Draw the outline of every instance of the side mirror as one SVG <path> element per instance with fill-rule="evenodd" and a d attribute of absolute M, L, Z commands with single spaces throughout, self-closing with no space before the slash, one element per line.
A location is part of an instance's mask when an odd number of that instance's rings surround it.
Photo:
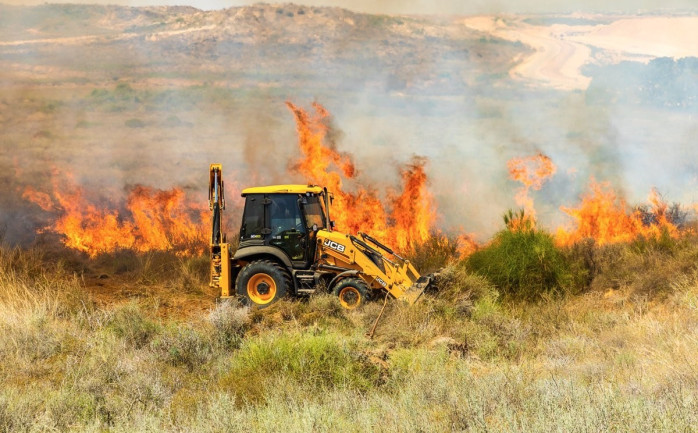
<path fill-rule="evenodd" d="M 330 222 L 330 226 L 333 230 L 335 227 L 335 222 L 336 221 L 332 220 Z"/>
<path fill-rule="evenodd" d="M 313 232 L 317 232 L 319 229 L 318 225 L 317 224 L 313 224 L 312 228 Z"/>

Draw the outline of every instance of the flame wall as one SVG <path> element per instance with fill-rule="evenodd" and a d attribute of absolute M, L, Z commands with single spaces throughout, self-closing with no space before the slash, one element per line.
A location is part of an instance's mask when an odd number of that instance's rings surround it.
<path fill-rule="evenodd" d="M 300 16 L 300 6 L 253 6 L 205 13 L 180 9 L 145 10 L 84 8 L 75 16 L 63 13 L 64 27 L 52 25 L 60 6 L 45 5 L 0 16 L 5 31 L 0 50 L 0 224 L 5 242 L 29 244 L 35 240 L 37 230 L 50 224 L 56 215 L 46 209 L 53 189 L 51 166 L 62 176 L 70 172 L 84 199 L 98 208 L 119 211 L 119 224 L 134 221 L 126 203 L 135 184 L 166 192 L 179 187 L 192 203 L 205 203 L 206 168 L 212 160 L 225 164 L 227 181 L 241 186 L 307 181 L 300 168 L 295 110 L 290 113 L 284 101 L 320 101 L 333 116 L 324 133 L 324 145 L 341 156 L 327 163 L 339 172 L 344 192 L 361 196 L 360 203 L 381 204 L 387 226 L 413 223 L 391 213 L 404 207 L 398 200 L 408 183 L 400 169 L 416 163 L 426 175 L 429 194 L 417 194 L 431 205 L 412 210 L 436 230 L 475 233 L 481 243 L 502 227 L 501 214 L 519 206 L 515 196 L 522 184 L 509 178 L 507 161 L 539 154 L 549 157 L 558 169 L 538 190 L 528 188 L 538 226 L 553 230 L 574 220 L 559 208 L 577 209 L 591 177 L 610 184 L 619 202 L 625 200 L 628 213 L 655 186 L 669 204 L 697 202 L 696 93 L 694 59 L 660 59 L 614 63 L 602 59 L 581 71 L 590 81 L 589 89 L 571 91 L 537 87 L 535 83 L 523 83 L 509 74 L 532 48 L 467 29 L 459 17 L 375 17 L 338 9 L 308 9 Z M 427 158 L 428 164 L 413 162 L 413 154 Z M 346 172 L 347 153 L 356 172 Z M 533 17 L 543 22 L 566 17 Z M 323 115 L 308 107 L 310 118 Z M 436 210 L 436 216 L 424 214 L 423 209 Z M 229 187 L 229 202 L 236 197 Z M 408 236 L 419 238 L 420 229 Z"/>

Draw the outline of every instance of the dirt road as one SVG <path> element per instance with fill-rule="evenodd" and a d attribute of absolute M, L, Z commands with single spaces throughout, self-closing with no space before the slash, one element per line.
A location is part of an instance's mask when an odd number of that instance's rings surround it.
<path fill-rule="evenodd" d="M 580 25 L 566 24 L 537 25 L 531 24 L 528 16 L 479 16 L 466 18 L 461 21 L 464 26 L 508 41 L 519 42 L 532 48 L 534 53 L 518 59 L 518 64 L 510 70 L 510 77 L 526 82 L 533 86 L 542 86 L 568 90 L 586 90 L 591 79 L 582 73 L 582 66 L 591 63 L 616 63 L 626 60 L 646 62 L 658 57 L 678 58 L 698 55 L 698 17 L 620 17 L 610 22 L 594 24 L 594 17 L 579 18 Z"/>

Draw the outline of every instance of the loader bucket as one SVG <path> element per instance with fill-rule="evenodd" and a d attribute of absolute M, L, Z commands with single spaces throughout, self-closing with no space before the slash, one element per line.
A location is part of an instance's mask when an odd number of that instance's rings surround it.
<path fill-rule="evenodd" d="M 410 287 L 405 290 L 398 298 L 407 302 L 411 305 L 415 303 L 421 296 L 432 284 L 435 278 L 435 274 L 429 274 L 431 275 L 422 276 Z"/>

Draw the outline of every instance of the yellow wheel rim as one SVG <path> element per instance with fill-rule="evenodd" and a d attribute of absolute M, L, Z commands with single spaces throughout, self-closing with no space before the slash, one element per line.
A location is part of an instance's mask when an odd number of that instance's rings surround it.
<path fill-rule="evenodd" d="M 351 286 L 347 286 L 342 289 L 339 293 L 339 300 L 342 307 L 348 309 L 354 309 L 358 307 L 361 302 L 361 294 L 357 288 Z"/>
<path fill-rule="evenodd" d="M 276 284 L 273 278 L 267 274 L 263 273 L 259 273 L 252 276 L 247 283 L 247 293 L 250 300 L 256 304 L 263 305 L 272 302 L 276 296 L 277 290 Z"/>

